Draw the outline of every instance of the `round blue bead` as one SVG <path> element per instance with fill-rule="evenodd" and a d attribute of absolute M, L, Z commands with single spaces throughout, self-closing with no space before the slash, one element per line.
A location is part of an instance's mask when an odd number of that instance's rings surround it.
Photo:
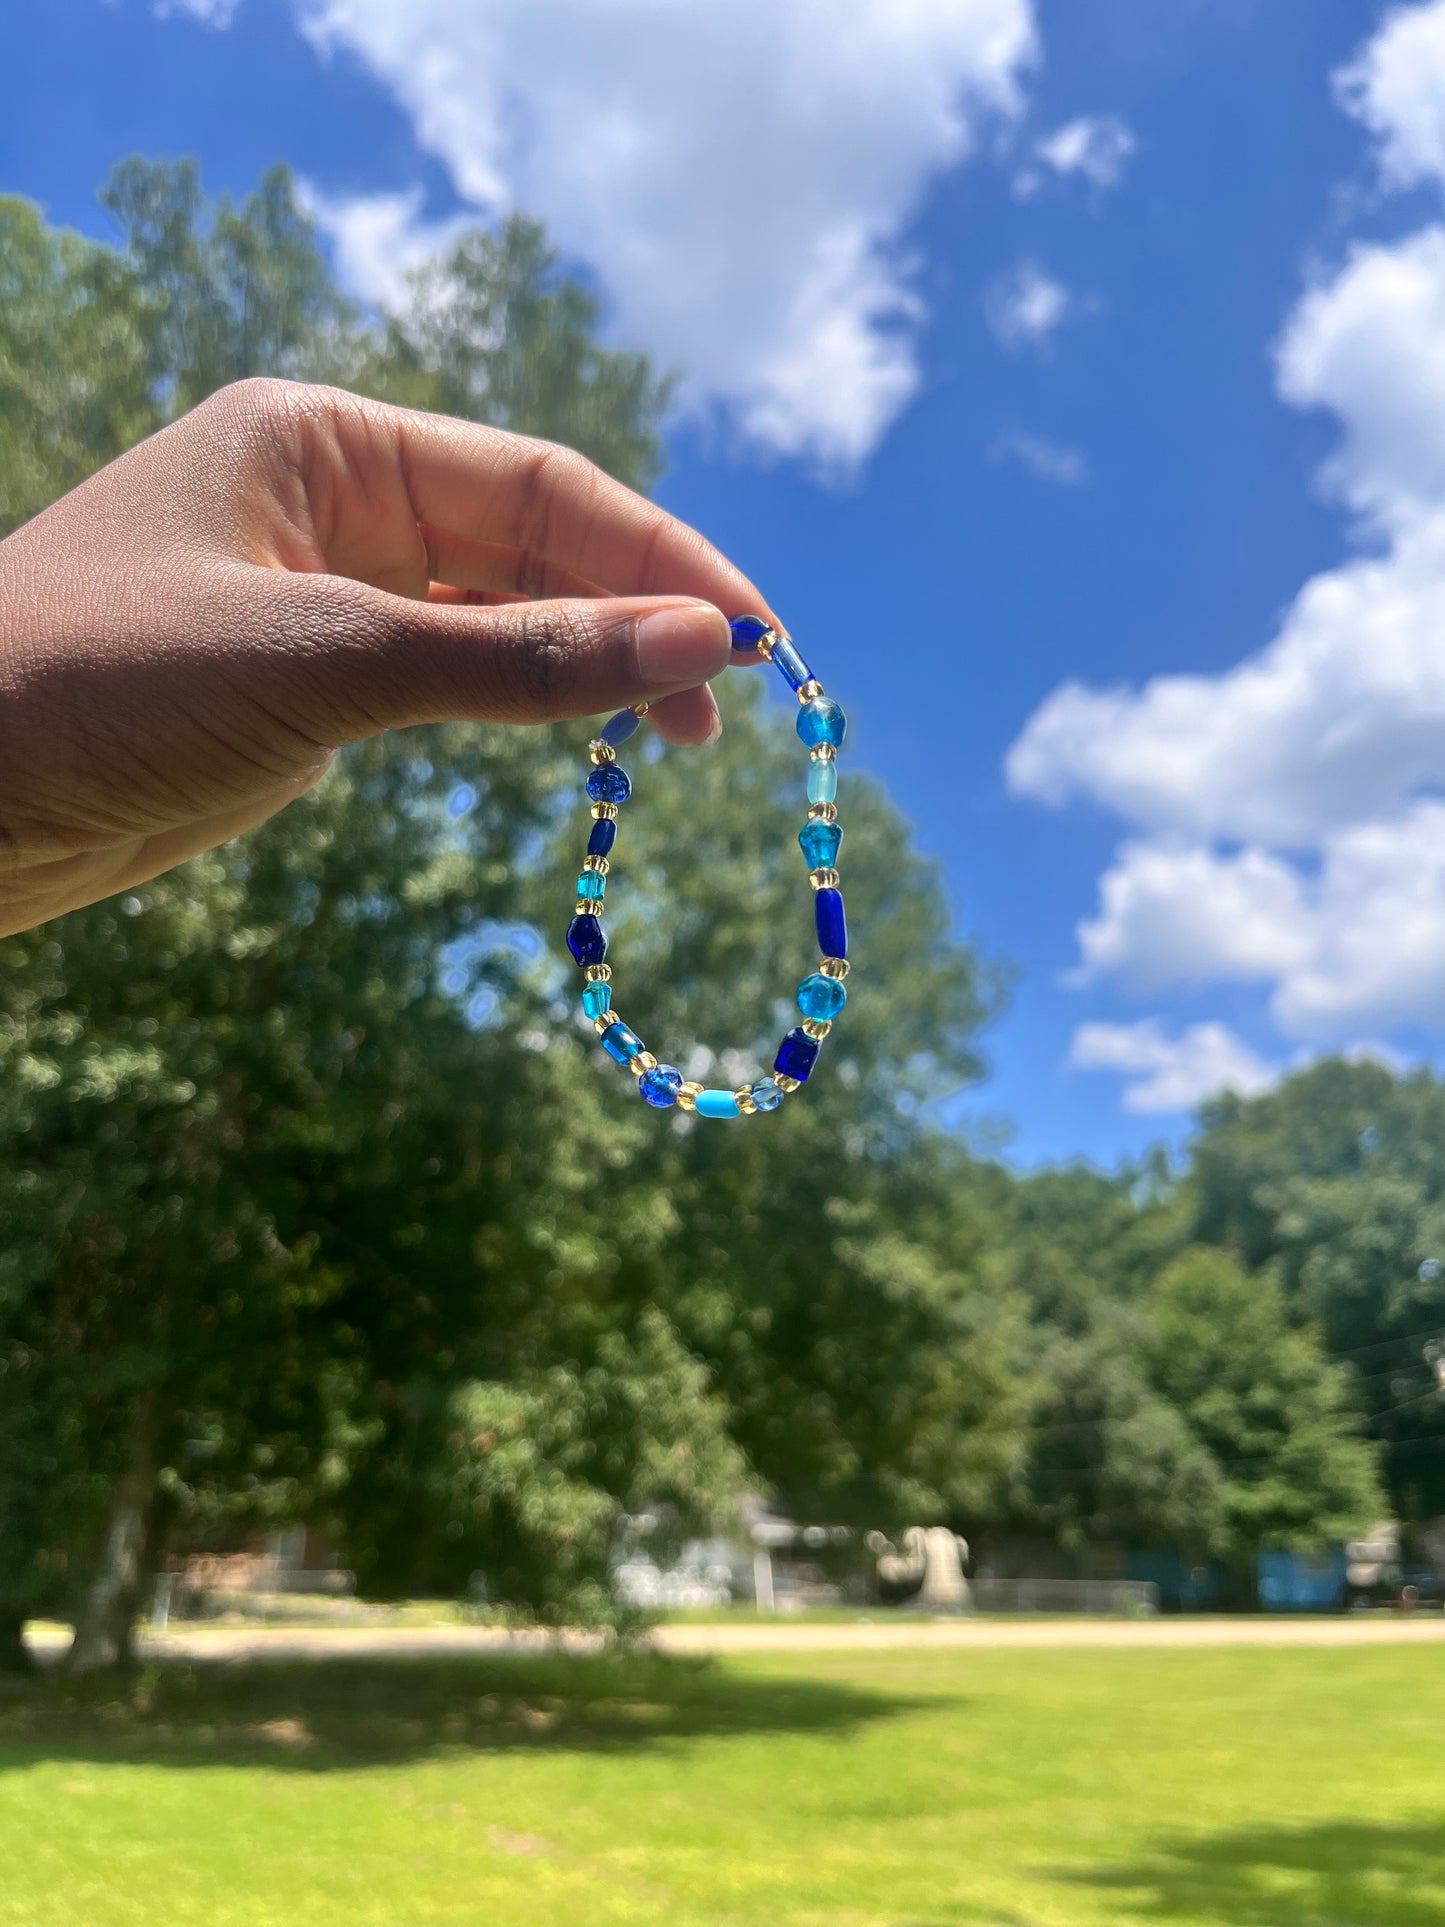
<path fill-rule="evenodd" d="M 589 982 L 582 992 L 582 1005 L 585 1015 L 594 1019 L 609 1011 L 611 1002 L 611 987 L 608 981 Z"/>
<path fill-rule="evenodd" d="M 796 725 L 797 735 L 806 746 L 813 747 L 826 743 L 838 747 L 842 746 L 846 733 L 846 717 L 840 705 L 829 697 L 816 697 L 800 707 Z"/>
<path fill-rule="evenodd" d="M 626 1064 L 643 1050 L 642 1040 L 625 1024 L 619 1020 L 614 1022 L 601 1036 L 602 1047 L 619 1063 Z"/>
<path fill-rule="evenodd" d="M 585 871 L 579 874 L 577 885 L 577 895 L 583 899 L 599 900 L 604 896 L 606 879 L 599 873 L 594 871 Z"/>
<path fill-rule="evenodd" d="M 758 1111 L 767 1112 L 775 1110 L 783 1103 L 784 1093 L 771 1077 L 766 1077 L 753 1083 L 749 1091 Z"/>
<path fill-rule="evenodd" d="M 603 818 L 594 822 L 587 845 L 587 855 L 607 856 L 611 850 L 615 841 L 617 825 L 615 819 Z"/>
<path fill-rule="evenodd" d="M 817 1060 L 820 1047 L 819 1042 L 799 1027 L 786 1034 L 779 1047 L 775 1060 L 774 1072 L 794 1078 L 801 1083 L 807 1081 Z"/>
<path fill-rule="evenodd" d="M 624 769 L 614 763 L 607 763 L 591 769 L 586 780 L 586 792 L 594 802 L 606 802 L 616 805 L 625 803 L 631 795 L 631 781 Z"/>
<path fill-rule="evenodd" d="M 640 727 L 641 719 L 632 709 L 624 709 L 610 718 L 599 733 L 600 740 L 615 748 L 630 738 L 633 733 Z"/>
<path fill-rule="evenodd" d="M 718 1089 L 705 1089 L 697 1095 L 694 1107 L 698 1115 L 715 1119 L 730 1119 L 742 1115 L 735 1094 L 730 1091 Z"/>
<path fill-rule="evenodd" d="M 732 619 L 730 624 L 732 648 L 740 652 L 756 653 L 759 641 L 769 633 L 770 625 L 758 616 L 744 615 Z"/>
<path fill-rule="evenodd" d="M 800 831 L 798 841 L 810 870 L 832 866 L 836 860 L 844 833 L 838 823 L 821 820 L 809 820 Z"/>
<path fill-rule="evenodd" d="M 846 1005 L 847 995 L 844 983 L 820 973 L 812 973 L 800 983 L 796 999 L 798 1007 L 805 1018 L 830 1023 Z"/>
<path fill-rule="evenodd" d="M 590 912 L 576 915 L 569 925 L 566 938 L 568 948 L 578 966 L 583 968 L 605 962 L 608 948 L 608 940 L 598 917 Z"/>
<path fill-rule="evenodd" d="M 682 1073 L 673 1066 L 659 1065 L 643 1074 L 639 1081 L 639 1089 L 643 1098 L 648 1104 L 657 1108 L 667 1108 L 676 1104 L 683 1080 Z"/>

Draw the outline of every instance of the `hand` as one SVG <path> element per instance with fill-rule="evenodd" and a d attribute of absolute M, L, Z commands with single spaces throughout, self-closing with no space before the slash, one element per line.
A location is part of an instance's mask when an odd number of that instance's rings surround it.
<path fill-rule="evenodd" d="M 721 726 L 708 683 L 731 659 L 726 616 L 769 612 L 754 587 L 700 536 L 562 447 L 467 423 L 388 407 L 327 388 L 258 379 L 230 387 L 109 466 L 0 544 L 0 935 L 129 887 L 264 820 L 318 780 L 339 746 L 390 728 L 448 719 L 543 723 L 649 700 L 655 725 L 674 743 L 707 742 Z"/>

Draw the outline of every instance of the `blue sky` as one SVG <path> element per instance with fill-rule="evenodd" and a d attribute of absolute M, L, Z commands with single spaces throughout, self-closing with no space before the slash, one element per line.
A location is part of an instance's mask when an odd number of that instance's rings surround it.
<path fill-rule="evenodd" d="M 34 196 L 54 219 L 99 231 L 94 188 L 122 154 L 196 154 L 212 188 L 242 192 L 277 158 L 302 174 L 351 284 L 376 296 L 465 217 L 515 203 L 541 215 L 607 292 L 616 330 L 689 375 L 662 496 L 761 581 L 853 719 L 858 758 L 886 778 L 947 870 L 961 928 L 1019 971 L 1012 1008 L 990 1037 L 995 1074 L 965 1115 L 1011 1119 L 1015 1157 L 1118 1156 L 1186 1130 L 1190 1105 L 1224 1082 L 1255 1090 L 1307 1055 L 1340 1047 L 1434 1059 L 1445 1020 L 1445 153 L 1445 0 L 1389 11 L 1348 0 L 927 0 L 808 6 L 801 0 L 292 0 L 9 0 L 0 189 Z"/>

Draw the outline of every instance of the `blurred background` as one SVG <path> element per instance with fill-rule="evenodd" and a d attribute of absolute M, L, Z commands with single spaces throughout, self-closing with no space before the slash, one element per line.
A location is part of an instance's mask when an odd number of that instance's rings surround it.
<path fill-rule="evenodd" d="M 568 442 L 700 527 L 762 585 L 851 717 L 841 799 L 855 959 L 848 1004 L 808 1098 L 730 1129 L 646 1111 L 596 1048 L 561 940 L 588 818 L 579 780 L 593 728 L 415 730 L 361 746 L 277 821 L 136 891 L 0 944 L 0 1921 L 452 1920 L 1055 1924 L 1145 1921 L 1445 1927 L 1445 1687 L 1445 801 L 1445 0 L 1393 8 L 1342 0 L 848 0 L 6 0 L 0 151 L 0 535 L 221 384 L 259 372 L 327 382 Z M 641 748 L 611 908 L 619 1003 L 692 1076 L 734 1085 L 765 1069 L 814 946 L 794 841 L 804 808 L 785 689 L 730 671 L 722 743 L 700 754 Z"/>

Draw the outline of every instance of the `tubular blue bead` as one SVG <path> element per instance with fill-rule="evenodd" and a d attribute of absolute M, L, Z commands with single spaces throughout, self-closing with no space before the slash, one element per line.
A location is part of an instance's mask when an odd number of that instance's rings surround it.
<path fill-rule="evenodd" d="M 805 683 L 814 679 L 813 672 L 790 641 L 780 637 L 775 640 L 772 652 L 772 660 L 792 689 L 796 691 Z"/>
<path fill-rule="evenodd" d="M 759 642 L 769 633 L 770 627 L 763 619 L 754 615 L 744 615 L 732 619 L 730 624 L 732 647 L 735 651 L 756 654 Z"/>
<path fill-rule="evenodd" d="M 825 887 L 817 891 L 814 898 L 816 931 L 820 948 L 824 956 L 841 959 L 847 959 L 847 929 L 843 896 L 838 888 Z"/>
<path fill-rule="evenodd" d="M 584 968 L 605 962 L 608 948 L 608 941 L 598 916 L 589 912 L 576 915 L 568 926 L 566 938 L 568 948 L 578 966 Z"/>
<path fill-rule="evenodd" d="M 695 1099 L 694 1108 L 698 1115 L 716 1119 L 727 1119 L 742 1115 L 734 1092 L 717 1089 L 704 1089 Z"/>
<path fill-rule="evenodd" d="M 836 748 L 842 746 L 846 733 L 846 716 L 840 705 L 832 699 L 824 696 L 814 698 L 800 707 L 796 725 L 797 735 L 806 746 L 813 747 L 826 743 Z"/>
<path fill-rule="evenodd" d="M 625 1024 L 619 1020 L 614 1022 L 601 1036 L 602 1047 L 620 1064 L 627 1064 L 643 1050 L 642 1040 Z"/>
<path fill-rule="evenodd" d="M 835 801 L 838 787 L 838 772 L 836 759 L 810 764 L 807 782 L 807 796 L 810 803 L 826 803 Z"/>
<path fill-rule="evenodd" d="M 582 1004 L 585 1015 L 594 1020 L 610 1010 L 611 1000 L 611 984 L 606 981 L 588 982 L 583 991 Z"/>
<path fill-rule="evenodd" d="M 842 982 L 819 973 L 813 973 L 800 982 L 796 999 L 798 1007 L 805 1018 L 822 1022 L 830 1022 L 840 1013 L 847 1001 L 846 987 Z"/>
<path fill-rule="evenodd" d="M 836 860 L 843 836 L 843 829 L 838 823 L 821 820 L 809 820 L 800 831 L 798 841 L 810 870 L 831 867 Z"/>
<path fill-rule="evenodd" d="M 579 874 L 577 882 L 577 894 L 579 898 L 599 901 L 604 897 L 606 880 L 604 876 L 594 871 L 584 871 Z"/>
<path fill-rule="evenodd" d="M 624 803 L 630 798 L 632 788 L 631 781 L 625 770 L 615 763 L 605 763 L 590 770 L 586 780 L 586 792 L 594 802 L 606 802 L 616 805 Z"/>
<path fill-rule="evenodd" d="M 808 1081 L 819 1054 L 820 1044 L 800 1028 L 795 1028 L 786 1035 L 779 1046 L 774 1065 L 774 1072 L 796 1079 L 800 1083 Z"/>
<path fill-rule="evenodd" d="M 775 1110 L 783 1103 L 784 1093 L 779 1085 L 770 1077 L 765 1077 L 753 1083 L 750 1089 L 751 1098 L 759 1111 L 768 1112 Z"/>
<path fill-rule="evenodd" d="M 631 709 L 624 709 L 610 718 L 599 733 L 600 740 L 615 748 L 630 738 L 640 726 L 641 718 Z"/>
<path fill-rule="evenodd" d="M 587 845 L 587 855 L 607 856 L 612 848 L 615 841 L 617 825 L 615 819 L 602 818 L 594 822 Z"/>
<path fill-rule="evenodd" d="M 673 1066 L 659 1065 L 645 1072 L 639 1080 L 639 1091 L 645 1102 L 656 1108 L 666 1108 L 676 1105 L 683 1081 L 682 1072 Z"/>

